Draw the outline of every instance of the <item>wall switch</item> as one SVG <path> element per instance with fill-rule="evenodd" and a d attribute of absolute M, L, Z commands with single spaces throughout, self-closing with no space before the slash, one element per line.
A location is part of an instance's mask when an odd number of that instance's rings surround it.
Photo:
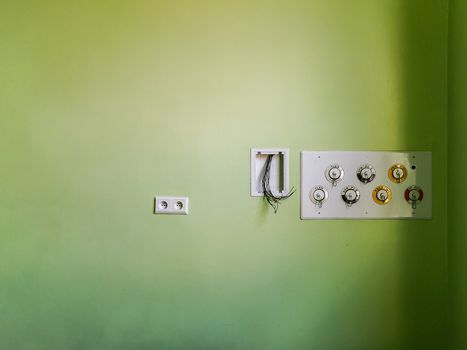
<path fill-rule="evenodd" d="M 189 207 L 189 197 L 182 197 L 160 196 L 156 196 L 154 200 L 154 213 L 157 214 L 182 215 L 187 215 Z"/>

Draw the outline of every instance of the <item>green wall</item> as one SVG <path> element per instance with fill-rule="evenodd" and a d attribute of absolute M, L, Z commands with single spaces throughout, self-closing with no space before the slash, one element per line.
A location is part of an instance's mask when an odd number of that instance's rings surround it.
<path fill-rule="evenodd" d="M 467 2 L 459 0 L 451 0 L 449 11 L 449 103 L 448 129 L 449 139 L 448 145 L 449 163 L 448 191 L 449 203 L 449 290 L 452 349 L 457 350 L 467 349 L 467 238 L 466 234 L 467 218 L 465 211 L 466 206 L 464 200 L 467 196 L 464 178 L 459 179 L 459 174 L 467 173 L 467 161 L 465 152 L 467 148 L 467 96 L 466 92 L 467 72 L 466 60 L 467 56 Z"/>
<path fill-rule="evenodd" d="M 355 0 L 124 1 L 34 1 L 2 0 L 0 12 L 0 349 L 290 349 L 349 350 L 442 349 L 446 340 L 447 308 L 447 124 L 447 1 Z M 259 198 L 249 197 L 249 147 L 289 147 L 291 151 L 291 184 L 299 187 L 299 151 L 324 149 L 367 150 L 433 150 L 434 216 L 432 221 L 300 221 L 298 193 L 281 206 L 276 216 Z M 189 217 L 153 216 L 152 205 L 153 194 L 188 195 L 192 204 Z"/>

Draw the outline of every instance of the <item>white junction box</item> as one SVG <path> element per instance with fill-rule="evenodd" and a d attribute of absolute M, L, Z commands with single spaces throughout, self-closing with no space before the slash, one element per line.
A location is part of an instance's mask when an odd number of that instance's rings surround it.
<path fill-rule="evenodd" d="M 187 197 L 158 196 L 154 197 L 154 213 L 157 214 L 182 215 L 187 215 L 189 207 L 189 198 Z"/>
<path fill-rule="evenodd" d="M 263 190 L 262 181 L 265 172 L 266 164 L 268 157 L 272 156 L 271 160 L 269 182 L 272 194 L 280 196 L 289 194 L 289 150 L 281 148 L 273 148 L 265 149 L 253 148 L 250 152 L 250 196 L 264 196 Z"/>
<path fill-rule="evenodd" d="M 395 219 L 399 218 L 414 219 L 432 219 L 432 152 L 387 152 L 365 151 L 301 151 L 301 219 Z"/>

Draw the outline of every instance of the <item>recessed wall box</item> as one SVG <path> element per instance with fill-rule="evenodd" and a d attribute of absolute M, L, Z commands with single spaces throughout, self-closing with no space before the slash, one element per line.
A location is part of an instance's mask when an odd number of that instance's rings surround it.
<path fill-rule="evenodd" d="M 251 163 L 250 166 L 250 192 L 251 196 L 264 196 L 262 181 L 264 175 L 266 163 L 269 156 L 272 156 L 270 171 L 269 184 L 273 194 L 279 196 L 286 196 L 289 192 L 289 149 L 277 148 L 262 149 L 256 148 L 251 149 L 250 158 Z"/>

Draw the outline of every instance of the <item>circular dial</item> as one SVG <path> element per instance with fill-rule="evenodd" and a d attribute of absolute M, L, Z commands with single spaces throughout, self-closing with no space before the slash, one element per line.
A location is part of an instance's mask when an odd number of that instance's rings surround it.
<path fill-rule="evenodd" d="M 349 186 L 344 187 L 341 193 L 341 196 L 346 205 L 351 206 L 357 202 L 360 198 L 360 193 L 358 189 L 354 186 L 353 185 L 349 185 Z"/>
<path fill-rule="evenodd" d="M 364 164 L 357 169 L 357 176 L 360 181 L 365 184 L 370 182 L 373 181 L 376 175 L 376 171 L 372 165 L 368 164 Z"/>
<path fill-rule="evenodd" d="M 339 165 L 338 164 L 334 164 L 327 167 L 325 173 L 326 179 L 334 186 L 336 186 L 339 181 L 344 177 L 344 172 L 343 168 Z"/>
<path fill-rule="evenodd" d="M 412 204 L 412 209 L 416 209 L 418 203 L 420 203 L 423 199 L 424 195 L 423 191 L 420 187 L 416 186 L 409 186 L 405 191 L 404 196 L 407 202 Z"/>
<path fill-rule="evenodd" d="M 392 198 L 392 192 L 390 188 L 386 186 L 382 185 L 381 185 L 379 186 L 378 186 L 373 190 L 372 195 L 374 202 L 381 205 L 384 205 L 390 202 Z"/>
<path fill-rule="evenodd" d="M 392 166 L 391 166 L 388 171 L 388 176 L 391 181 L 395 183 L 401 183 L 406 180 L 408 173 L 407 169 L 404 165 L 400 164 L 396 164 Z"/>
<path fill-rule="evenodd" d="M 320 208 L 321 208 L 323 203 L 328 199 L 328 191 L 322 186 L 315 186 L 310 192 L 310 200 Z"/>

